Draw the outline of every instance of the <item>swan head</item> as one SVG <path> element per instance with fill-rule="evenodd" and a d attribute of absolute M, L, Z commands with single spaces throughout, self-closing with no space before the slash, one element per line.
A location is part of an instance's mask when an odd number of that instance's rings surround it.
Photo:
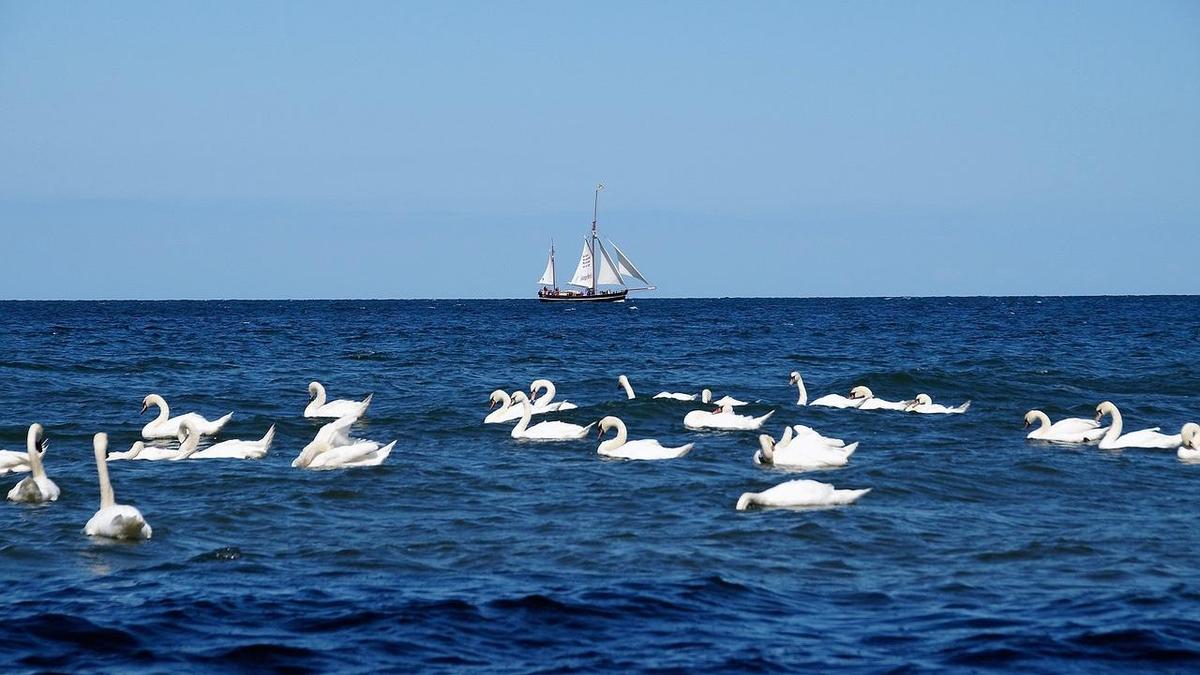
<path fill-rule="evenodd" d="M 196 435 L 198 431 L 193 422 L 189 419 L 185 419 L 181 420 L 177 437 L 178 442 L 182 444 L 190 437 L 188 436 Z"/>
<path fill-rule="evenodd" d="M 796 384 L 801 381 L 801 377 L 799 371 L 791 371 L 789 378 L 789 384 Z"/>
<path fill-rule="evenodd" d="M 528 396 L 522 391 L 518 391 L 511 395 L 512 403 L 524 403 L 529 402 Z"/>
<path fill-rule="evenodd" d="M 308 384 L 307 390 L 311 399 L 315 399 L 318 395 L 319 391 L 322 389 L 322 385 L 318 381 L 313 381 Z"/>
<path fill-rule="evenodd" d="M 491 393 L 489 398 L 490 404 L 489 409 L 493 408 L 497 405 L 502 405 L 505 399 L 509 399 L 510 398 L 507 393 L 502 390 L 498 389 Z"/>
<path fill-rule="evenodd" d="M 621 420 L 614 416 L 606 416 L 599 421 L 597 426 L 598 430 L 597 437 L 599 439 L 609 430 L 622 424 Z"/>
<path fill-rule="evenodd" d="M 919 393 L 909 402 L 905 409 L 909 411 L 913 410 L 918 407 L 924 405 L 932 405 L 932 398 L 927 394 Z"/>
<path fill-rule="evenodd" d="M 629 380 L 627 376 L 621 373 L 618 378 L 618 384 L 620 388 L 624 388 L 629 386 Z"/>
<path fill-rule="evenodd" d="M 1028 428 L 1038 420 L 1038 415 L 1037 415 L 1039 411 L 1035 410 L 1031 410 L 1025 414 L 1024 419 L 1024 428 Z"/>
<path fill-rule="evenodd" d="M 34 423 L 29 427 L 27 439 L 27 448 L 32 451 L 36 451 L 40 455 L 44 455 L 49 442 L 45 438 L 44 433 L 44 429 L 40 423 Z"/>
<path fill-rule="evenodd" d="M 773 453 L 776 445 L 774 440 L 769 434 L 760 434 L 758 438 L 760 446 L 760 451 L 761 463 L 768 464 L 773 464 Z"/>
<path fill-rule="evenodd" d="M 1200 434 L 1200 424 L 1190 422 L 1183 425 L 1181 432 L 1182 441 L 1184 446 L 1196 449 L 1200 449 L 1200 440 L 1197 439 Z"/>
<path fill-rule="evenodd" d="M 1110 401 L 1102 401 L 1096 408 L 1096 413 L 1095 418 L 1098 423 L 1105 415 L 1109 415 L 1115 413 L 1117 410 L 1116 406 Z"/>
<path fill-rule="evenodd" d="M 144 442 L 140 440 L 135 441 L 128 452 L 128 457 L 131 458 L 136 457 L 144 448 Z"/>
<path fill-rule="evenodd" d="M 873 392 L 866 386 L 859 385 L 851 389 L 849 398 L 854 399 L 869 399 L 874 397 Z"/>
<path fill-rule="evenodd" d="M 539 390 L 548 389 L 551 385 L 551 381 L 544 379 L 533 380 L 530 386 L 530 396 L 535 395 Z"/>
<path fill-rule="evenodd" d="M 710 389 L 704 388 L 701 392 L 701 403 L 706 404 L 712 402 L 712 393 Z"/>

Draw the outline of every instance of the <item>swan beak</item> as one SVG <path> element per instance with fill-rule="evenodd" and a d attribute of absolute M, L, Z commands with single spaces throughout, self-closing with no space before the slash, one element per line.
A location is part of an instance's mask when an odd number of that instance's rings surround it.
<path fill-rule="evenodd" d="M 147 403 L 143 403 L 143 406 L 142 406 L 139 414 L 143 414 L 147 411 L 148 407 Z"/>
<path fill-rule="evenodd" d="M 494 400 L 492 401 L 491 401 L 489 406 L 489 410 L 494 409 L 497 404 Z"/>

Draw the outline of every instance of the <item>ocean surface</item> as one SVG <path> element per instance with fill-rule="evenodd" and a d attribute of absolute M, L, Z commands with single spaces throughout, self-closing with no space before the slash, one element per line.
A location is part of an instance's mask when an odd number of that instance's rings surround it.
<path fill-rule="evenodd" d="M 1200 416 L 1200 297 L 1097 298 L 642 300 L 604 306 L 541 305 L 534 301 L 126 302 L 0 303 L 0 447 L 21 451 L 30 422 L 47 427 L 47 470 L 63 491 L 59 502 L 38 507 L 4 503 L 0 531 L 0 670 L 109 672 L 342 671 L 654 672 L 972 670 L 1000 668 L 1034 672 L 1198 671 L 1200 660 L 1200 466 L 1181 463 L 1173 452 L 1054 446 L 1025 440 L 1024 411 L 1087 417 L 1106 398 L 1122 408 L 1127 430 L 1159 425 L 1171 433 Z M 222 438 L 259 438 L 273 422 L 279 433 L 267 458 L 257 461 L 115 462 L 110 465 L 118 501 L 138 506 L 155 530 L 149 542 L 93 541 L 80 531 L 99 503 L 90 436 L 105 430 L 114 450 L 126 450 L 152 415 L 138 416 L 144 395 L 162 393 L 176 414 L 195 411 L 210 417 L 236 411 Z M 626 462 L 598 458 L 595 439 L 553 444 L 516 443 L 505 425 L 482 425 L 493 388 L 519 389 L 544 376 L 579 409 L 545 418 L 587 423 L 609 414 L 625 419 L 631 436 L 697 444 L 691 455 L 667 462 Z M 682 416 L 697 405 L 648 398 L 660 390 L 694 392 L 704 387 L 750 401 L 753 414 L 776 410 L 768 431 L 799 422 L 861 445 L 846 468 L 796 474 L 753 466 L 756 432 L 698 433 L 684 430 Z M 376 397 L 355 435 L 399 444 L 382 467 L 314 473 L 289 466 L 320 425 L 301 416 L 309 380 L 322 380 L 333 398 Z M 787 374 L 800 370 L 813 397 L 865 384 L 887 400 L 926 392 L 944 404 L 973 403 L 967 414 L 942 416 L 799 407 Z M 871 491 L 856 504 L 835 509 L 734 511 L 738 495 L 800 477 Z M 626 401 L 616 380 L 626 373 L 641 397 Z M 23 475 L 0 476 L 5 493 Z"/>

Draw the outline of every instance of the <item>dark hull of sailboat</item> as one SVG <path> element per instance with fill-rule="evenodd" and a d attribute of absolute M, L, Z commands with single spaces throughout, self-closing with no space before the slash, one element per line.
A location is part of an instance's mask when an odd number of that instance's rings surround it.
<path fill-rule="evenodd" d="M 615 302 L 624 300 L 627 296 L 628 290 L 622 289 L 623 290 L 608 292 L 598 292 L 591 295 L 572 293 L 539 292 L 538 299 L 542 302 Z"/>

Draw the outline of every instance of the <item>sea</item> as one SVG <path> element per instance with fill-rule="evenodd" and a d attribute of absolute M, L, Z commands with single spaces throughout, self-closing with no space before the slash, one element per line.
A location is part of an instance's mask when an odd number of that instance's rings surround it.
<path fill-rule="evenodd" d="M 1028 441 L 1022 416 L 1034 407 L 1058 417 L 1091 417 L 1100 400 L 1115 402 L 1128 430 L 1200 421 L 1200 297 L 985 297 L 840 299 L 637 299 L 610 305 L 543 305 L 533 300 L 0 302 L 0 447 L 22 451 L 30 423 L 44 424 L 49 444 L 44 463 L 63 496 L 46 505 L 0 504 L 0 670 L 8 672 L 657 672 L 1198 672 L 1200 659 L 1200 469 L 1167 450 L 1109 451 Z M 274 423 L 279 434 L 265 459 L 111 463 L 117 501 L 138 507 L 154 529 L 152 540 L 133 542 L 98 541 L 81 533 L 99 500 L 91 437 L 106 431 L 113 451 L 129 449 L 152 414 L 138 414 L 149 393 L 164 395 L 174 414 L 235 415 L 219 438 L 257 439 Z M 640 462 L 600 458 L 595 437 L 560 443 L 516 442 L 505 424 L 482 424 L 493 389 L 522 390 L 545 377 L 578 409 L 542 417 L 586 424 L 610 414 L 625 420 L 630 436 L 696 446 L 682 459 Z M 659 391 L 695 393 L 704 388 L 750 402 L 748 414 L 775 412 L 764 430 L 778 437 L 785 424 L 803 424 L 860 446 L 845 468 L 795 473 L 754 465 L 758 432 L 693 432 L 683 427 L 684 414 L 707 405 L 650 398 Z M 398 444 L 383 466 L 308 472 L 289 465 L 322 423 L 302 417 L 311 380 L 325 383 L 332 398 L 375 397 L 354 436 Z M 925 415 L 798 406 L 789 372 L 800 371 L 812 398 L 866 384 L 881 398 L 901 401 L 922 392 L 949 406 L 972 401 L 965 415 Z M 738 496 L 799 477 L 870 492 L 855 504 L 836 508 L 735 511 Z M 623 373 L 640 395 L 627 401 L 616 380 Z M 23 475 L 0 476 L 5 493 Z"/>

